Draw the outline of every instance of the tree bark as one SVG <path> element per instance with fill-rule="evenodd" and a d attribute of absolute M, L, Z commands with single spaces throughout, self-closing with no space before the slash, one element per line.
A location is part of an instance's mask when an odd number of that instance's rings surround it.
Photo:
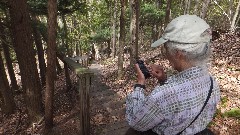
<path fill-rule="evenodd" d="M 0 106 L 3 106 L 3 112 L 7 114 L 10 114 L 14 112 L 15 106 L 13 95 L 10 89 L 6 74 L 3 61 L 2 56 L 0 51 L 0 92 L 3 99 L 3 104 Z"/>
<path fill-rule="evenodd" d="M 120 23 L 120 34 L 119 45 L 118 49 L 119 47 L 118 56 L 118 79 L 122 79 L 123 75 L 123 49 L 125 45 L 125 2 L 126 2 L 125 0 L 121 0 L 121 8 Z"/>
<path fill-rule="evenodd" d="M 54 85 L 56 83 L 54 83 L 56 72 L 56 51 L 57 47 L 56 42 L 56 38 L 57 20 L 57 0 L 48 0 L 48 39 L 47 46 L 48 44 L 47 55 L 47 70 L 46 83 L 45 102 L 45 126 L 47 129 L 47 130 L 52 128 L 53 126 L 53 103 Z"/>
<path fill-rule="evenodd" d="M 12 88 L 14 90 L 18 90 L 18 87 L 14 71 L 11 58 L 10 53 L 10 51 L 8 47 L 6 38 L 5 34 L 5 30 L 3 25 L 0 21 L 0 36 L 2 41 L 2 45 L 4 53 L 5 59 L 6 59 L 6 63 L 7 67 L 11 82 Z"/>
<path fill-rule="evenodd" d="M 210 0 L 204 0 L 202 4 L 202 10 L 200 14 L 200 16 L 203 20 L 206 16 L 207 12 L 209 3 L 212 1 Z"/>
<path fill-rule="evenodd" d="M 61 73 L 62 69 L 60 64 L 57 58 L 56 59 L 56 66 L 57 74 Z M 57 75 L 56 76 L 57 78 Z"/>
<path fill-rule="evenodd" d="M 117 7 L 116 0 L 114 0 L 113 4 L 113 8 L 111 9 L 113 9 L 112 22 L 112 35 L 111 37 L 112 41 L 111 39 L 112 48 L 111 46 L 112 50 L 112 55 L 115 59 L 116 55 L 116 26 L 117 12 Z"/>
<path fill-rule="evenodd" d="M 131 45 L 131 52 L 133 53 L 129 53 L 133 55 L 131 56 L 130 57 L 130 65 L 133 65 L 136 58 L 137 60 L 138 56 L 138 41 L 139 37 L 138 33 L 139 29 L 139 17 L 140 7 L 139 0 L 130 0 L 131 17 L 130 29 Z"/>
<path fill-rule="evenodd" d="M 190 12 L 191 4 L 191 0 L 185 0 L 184 14 L 189 14 Z"/>
<path fill-rule="evenodd" d="M 169 24 L 171 10 L 171 6 L 172 0 L 168 0 L 167 3 L 166 11 L 165 22 L 165 26 L 167 26 L 168 22 Z"/>
<path fill-rule="evenodd" d="M 190 0 L 185 0 L 184 13 L 184 15 L 187 14 L 188 5 L 188 1 Z"/>
<path fill-rule="evenodd" d="M 46 82 L 46 65 L 44 57 L 44 53 L 42 41 L 40 32 L 37 30 L 37 26 L 36 26 L 38 21 L 37 17 L 33 14 L 32 15 L 32 20 L 34 24 L 33 27 L 33 34 L 35 42 L 37 49 L 38 58 L 39 64 L 40 73 L 41 79 L 42 87 L 45 86 Z"/>
<path fill-rule="evenodd" d="M 199 15 L 199 9 L 198 11 L 199 4 L 199 0 L 195 0 L 194 13 L 195 15 Z"/>
<path fill-rule="evenodd" d="M 69 42 L 68 37 L 68 32 L 67 25 L 65 17 L 65 15 L 62 15 L 62 18 L 64 26 L 64 37 L 63 35 L 64 39 L 65 40 L 62 40 L 66 42 L 64 43 L 66 48 L 68 57 L 71 57 L 71 51 L 70 50 L 68 40 Z"/>
<path fill-rule="evenodd" d="M 228 14 L 231 20 L 233 19 L 233 10 L 234 4 L 234 0 L 229 0 Z"/>
<path fill-rule="evenodd" d="M 187 10 L 187 14 L 191 13 L 190 12 L 191 6 L 191 0 L 189 0 L 188 3 Z"/>
<path fill-rule="evenodd" d="M 230 27 L 231 32 L 235 32 L 235 28 L 236 26 L 235 25 L 237 21 L 236 22 L 237 18 L 238 14 L 239 16 L 240 6 L 240 0 L 239 1 L 235 12 L 231 25 L 231 29 Z"/>
<path fill-rule="evenodd" d="M 29 12 L 27 8 L 27 1 L 25 0 L 17 0 L 19 1 L 12 0 L 8 0 L 9 4 L 10 13 L 11 21 L 12 33 L 14 41 L 13 42 L 18 61 L 21 74 L 22 85 L 26 96 L 25 97 L 25 101 L 27 104 L 28 113 L 29 113 L 31 121 L 34 122 L 38 120 L 42 117 L 42 112 L 43 108 L 42 103 L 41 89 L 40 80 L 38 74 L 35 56 L 35 51 L 33 47 L 32 29 L 31 26 Z"/>

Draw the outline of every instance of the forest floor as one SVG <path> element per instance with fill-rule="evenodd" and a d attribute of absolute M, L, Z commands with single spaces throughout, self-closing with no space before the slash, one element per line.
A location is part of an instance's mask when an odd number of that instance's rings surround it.
<path fill-rule="evenodd" d="M 210 71 L 219 83 L 221 94 L 221 101 L 217 107 L 218 108 L 215 116 L 209 127 L 218 135 L 240 135 L 240 50 L 240 35 L 222 34 L 219 39 L 215 40 L 212 45 L 213 51 L 212 61 Z M 101 135 L 102 131 L 111 123 L 115 123 L 119 121 L 124 121 L 124 109 L 125 105 L 124 100 L 127 94 L 131 93 L 136 80 L 135 73 L 130 66 L 126 57 L 124 64 L 124 76 L 122 80 L 117 80 L 117 59 L 107 59 L 99 63 L 101 64 L 93 64 L 91 68 L 95 74 L 93 81 L 93 90 L 90 94 L 91 108 L 91 135 Z M 74 86 L 69 90 L 66 89 L 65 82 L 64 73 L 60 73 L 57 78 L 54 95 L 54 127 L 50 135 L 77 135 L 79 132 L 79 113 L 78 100 L 79 98 L 76 86 L 77 77 L 71 72 L 71 79 Z M 28 117 L 26 107 L 24 103 L 22 93 L 15 96 L 17 108 L 14 114 L 7 116 L 0 111 L 0 135 L 34 135 L 43 134 L 44 125 L 44 121 L 37 123 L 28 123 Z M 144 48 L 140 48 L 140 56 L 147 64 L 152 63 L 163 65 L 168 75 L 170 75 L 175 72 L 166 60 L 162 58 L 159 47 L 154 49 Z M 157 81 L 151 77 L 146 83 L 146 94 L 150 93 Z M 119 110 L 118 111 L 113 111 L 111 115 L 109 113 L 109 106 L 105 110 L 104 107 L 108 106 L 109 101 L 115 100 L 120 104 L 109 105 L 114 108 Z M 117 114 L 114 116 L 114 112 Z"/>

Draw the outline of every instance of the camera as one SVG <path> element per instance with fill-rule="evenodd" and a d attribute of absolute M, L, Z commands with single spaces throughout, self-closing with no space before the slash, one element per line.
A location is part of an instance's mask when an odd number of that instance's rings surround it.
<path fill-rule="evenodd" d="M 139 66 L 140 70 L 141 70 L 145 77 L 146 80 L 148 78 L 152 76 L 150 75 L 149 71 L 144 64 L 145 63 L 141 60 L 136 60 L 136 62 Z"/>

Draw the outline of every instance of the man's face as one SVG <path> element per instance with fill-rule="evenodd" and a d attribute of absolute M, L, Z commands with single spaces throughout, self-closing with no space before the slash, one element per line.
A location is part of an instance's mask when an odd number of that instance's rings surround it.
<path fill-rule="evenodd" d="M 165 42 L 164 46 L 162 46 L 161 50 L 164 57 L 169 61 L 171 66 L 176 70 L 178 70 L 179 66 L 180 66 L 180 62 L 178 52 L 174 53 L 170 52 L 170 51 L 167 46 Z M 175 54 L 177 55 L 172 55 Z"/>

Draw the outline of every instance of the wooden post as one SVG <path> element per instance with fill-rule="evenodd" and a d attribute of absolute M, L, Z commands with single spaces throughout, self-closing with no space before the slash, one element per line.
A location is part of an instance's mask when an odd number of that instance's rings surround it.
<path fill-rule="evenodd" d="M 89 92 L 91 88 L 91 78 L 94 74 L 87 68 L 83 67 L 81 64 L 77 63 L 71 59 L 66 57 L 64 57 L 63 60 L 65 64 L 65 72 L 69 72 L 67 71 L 66 70 L 69 65 L 69 68 L 77 74 L 79 79 L 78 81 L 79 87 L 78 89 L 80 98 L 80 135 L 90 135 L 90 99 Z M 80 58 L 79 60 L 80 60 L 83 62 Z"/>
<path fill-rule="evenodd" d="M 68 66 L 66 62 L 64 62 L 65 75 L 66 79 L 66 84 L 67 90 L 68 92 L 71 88 L 71 81 L 68 69 Z"/>
<path fill-rule="evenodd" d="M 80 102 L 80 135 L 90 135 L 90 100 L 89 93 L 91 86 L 91 74 L 87 73 L 79 75 L 79 86 Z"/>

